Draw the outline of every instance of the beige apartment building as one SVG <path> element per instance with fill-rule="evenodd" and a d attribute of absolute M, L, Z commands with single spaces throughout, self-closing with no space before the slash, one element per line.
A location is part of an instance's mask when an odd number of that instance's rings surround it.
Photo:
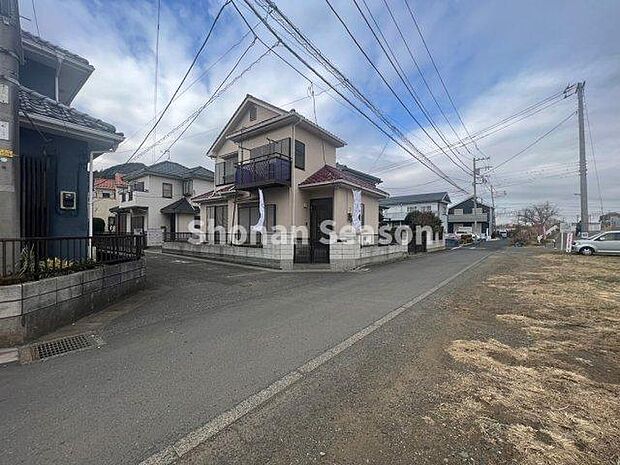
<path fill-rule="evenodd" d="M 193 198 L 194 202 L 200 205 L 203 227 L 200 244 L 164 244 L 165 250 L 288 269 L 295 263 L 331 263 L 333 268 L 345 268 L 362 262 L 390 259 L 402 251 L 394 246 L 377 247 L 376 239 L 379 223 L 379 200 L 388 195 L 376 185 L 382 183 L 380 179 L 338 164 L 336 160 L 337 149 L 346 145 L 343 140 L 293 110 L 287 111 L 248 94 L 213 143 L 207 154 L 215 161 L 215 188 Z M 263 192 L 265 211 L 265 237 L 260 236 L 258 242 L 239 244 L 236 229 L 240 225 L 247 231 L 259 220 L 259 189 Z M 351 228 L 354 202 L 353 191 L 361 191 L 361 220 L 370 232 L 365 237 Z M 299 232 L 285 244 L 271 244 L 270 235 L 275 233 L 276 224 L 290 232 L 293 227 Z M 325 220 L 333 221 L 333 233 L 338 237 L 338 244 L 324 244 L 320 239 L 329 236 L 319 228 Z M 306 230 L 308 235 L 304 238 L 300 232 Z"/>

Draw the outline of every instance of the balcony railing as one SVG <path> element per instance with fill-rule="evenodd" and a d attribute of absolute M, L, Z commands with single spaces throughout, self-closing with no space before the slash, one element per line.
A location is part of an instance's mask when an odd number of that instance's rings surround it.
<path fill-rule="evenodd" d="M 488 213 L 479 213 L 475 214 L 471 213 L 467 213 L 463 214 L 448 214 L 448 223 L 455 223 L 472 222 L 476 221 L 481 222 L 489 222 L 489 217 Z"/>
<path fill-rule="evenodd" d="M 291 160 L 290 156 L 279 153 L 271 153 L 240 162 L 236 165 L 235 180 L 235 186 L 240 189 L 257 187 L 280 186 L 290 186 L 291 182 Z"/>

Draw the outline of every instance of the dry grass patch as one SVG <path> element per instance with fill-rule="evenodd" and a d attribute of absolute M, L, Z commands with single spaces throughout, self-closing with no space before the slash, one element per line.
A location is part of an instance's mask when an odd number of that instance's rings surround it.
<path fill-rule="evenodd" d="M 448 355 L 468 369 L 466 376 L 457 376 L 447 388 L 452 400 L 437 410 L 438 417 L 460 422 L 464 428 L 474 428 L 493 444 L 510 447 L 517 452 L 524 464 L 620 464 L 620 260 L 614 257 L 588 257 L 542 254 L 510 258 L 513 262 L 510 271 L 492 277 L 474 289 L 470 304 L 460 301 L 459 310 L 467 312 L 474 320 L 490 313 L 507 329 L 523 330 L 531 343 L 524 346 L 512 346 L 494 339 L 453 341 L 447 349 Z"/>

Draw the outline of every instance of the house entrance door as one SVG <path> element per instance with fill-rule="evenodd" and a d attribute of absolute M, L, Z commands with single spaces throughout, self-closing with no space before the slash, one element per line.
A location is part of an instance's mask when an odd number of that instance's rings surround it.
<path fill-rule="evenodd" d="M 312 263 L 329 263 L 329 234 L 321 231 L 321 224 L 327 220 L 333 220 L 333 198 L 323 198 L 321 199 L 312 199 L 310 202 L 310 229 L 309 233 L 310 249 L 310 257 Z M 332 230 L 331 226 L 327 229 Z"/>

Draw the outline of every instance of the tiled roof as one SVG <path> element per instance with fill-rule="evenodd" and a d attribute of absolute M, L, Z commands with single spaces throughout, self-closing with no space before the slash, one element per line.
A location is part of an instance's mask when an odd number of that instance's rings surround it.
<path fill-rule="evenodd" d="M 164 207 L 159 211 L 163 214 L 195 214 L 199 213 L 199 209 L 197 207 L 193 207 L 185 197 L 184 197 Z"/>
<path fill-rule="evenodd" d="M 116 188 L 117 187 L 114 179 L 95 179 L 94 182 L 94 186 L 95 188 L 104 189 L 108 189 L 112 190 Z"/>
<path fill-rule="evenodd" d="M 199 178 L 209 181 L 214 181 L 214 174 L 212 171 L 202 167 L 188 168 L 178 163 L 166 160 L 133 172 L 125 177 L 129 180 L 135 179 L 148 174 L 170 178 L 185 179 Z"/>
<path fill-rule="evenodd" d="M 385 192 L 377 188 L 375 184 L 367 181 L 367 180 L 355 175 L 349 171 L 345 171 L 334 166 L 324 165 L 324 166 L 301 183 L 299 185 L 300 187 L 313 185 L 340 182 L 346 182 L 374 192 L 383 195 L 387 195 Z"/>
<path fill-rule="evenodd" d="M 121 179 L 98 178 L 94 178 L 94 187 L 97 188 L 114 190 L 112 189 L 118 188 L 127 187 L 128 184 L 120 178 Z"/>
<path fill-rule="evenodd" d="M 382 179 L 363 172 L 358 170 L 353 169 L 344 164 L 336 163 L 336 167 L 346 172 L 349 172 L 354 175 L 374 184 L 378 184 L 382 183 Z"/>
<path fill-rule="evenodd" d="M 22 30 L 22 40 L 30 41 L 34 43 L 43 48 L 47 49 L 52 53 L 64 55 L 86 66 L 94 69 L 86 59 L 77 54 L 45 40 L 40 37 L 33 34 L 27 31 Z"/>
<path fill-rule="evenodd" d="M 19 97 L 20 111 L 24 112 L 27 116 L 38 115 L 43 116 L 78 125 L 87 128 L 101 131 L 116 134 L 116 128 L 110 124 L 74 109 L 28 88 L 20 86 L 19 91 Z"/>
<path fill-rule="evenodd" d="M 450 199 L 447 192 L 437 192 L 433 193 L 428 193 L 408 195 L 391 197 L 380 201 L 380 206 L 385 206 L 405 204 L 425 203 L 432 202 L 440 202 L 446 197 L 446 202 L 450 204 Z"/>
<path fill-rule="evenodd" d="M 129 174 L 133 172 L 146 167 L 146 165 L 138 162 L 139 163 L 127 163 L 115 165 L 100 171 L 96 174 L 98 178 L 114 178 L 118 174 L 124 176 Z"/>

